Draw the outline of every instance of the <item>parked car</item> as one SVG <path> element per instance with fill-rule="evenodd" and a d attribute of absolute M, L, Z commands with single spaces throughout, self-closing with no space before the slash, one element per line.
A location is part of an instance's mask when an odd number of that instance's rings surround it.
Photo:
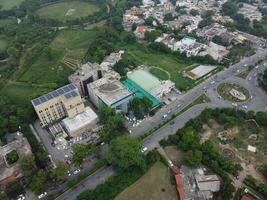
<path fill-rule="evenodd" d="M 42 194 L 38 195 L 38 199 L 40 199 L 44 198 L 47 194 L 47 192 L 43 192 Z"/>
<path fill-rule="evenodd" d="M 148 149 L 149 148 L 145 147 L 141 150 L 141 153 L 145 153 Z"/>

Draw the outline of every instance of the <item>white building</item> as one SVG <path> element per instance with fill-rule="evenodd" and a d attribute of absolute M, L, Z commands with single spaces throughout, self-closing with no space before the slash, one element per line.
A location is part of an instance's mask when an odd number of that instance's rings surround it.
<path fill-rule="evenodd" d="M 89 107 L 86 107 L 86 109 L 84 112 L 77 115 L 73 118 L 66 118 L 62 120 L 63 127 L 64 127 L 67 132 L 70 136 L 75 137 L 79 136 L 83 133 L 94 129 L 97 128 L 98 117 L 94 111 Z"/>

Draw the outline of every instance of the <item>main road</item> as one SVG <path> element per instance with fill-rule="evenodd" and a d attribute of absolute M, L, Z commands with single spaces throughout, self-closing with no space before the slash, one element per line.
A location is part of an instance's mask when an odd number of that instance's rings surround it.
<path fill-rule="evenodd" d="M 149 118 L 143 121 L 139 127 L 132 128 L 132 135 L 137 137 L 143 134 L 159 124 L 163 121 L 163 115 L 169 112 L 169 116 L 180 111 L 191 103 L 200 96 L 205 93 L 211 98 L 211 102 L 196 105 L 190 108 L 175 118 L 173 119 L 174 123 L 168 123 L 153 133 L 143 141 L 143 145 L 147 147 L 150 150 L 159 146 L 159 141 L 167 137 L 176 133 L 177 129 L 181 128 L 191 119 L 199 115 L 204 110 L 207 108 L 219 108 L 232 107 L 231 102 L 225 100 L 219 99 L 216 90 L 218 85 L 224 82 L 235 82 L 247 88 L 252 95 L 247 102 L 242 104 L 246 104 L 248 110 L 264 110 L 267 106 L 267 94 L 257 87 L 257 74 L 267 67 L 264 65 L 259 65 L 259 68 L 252 70 L 249 74 L 247 79 L 245 80 L 235 77 L 239 73 L 247 69 L 249 65 L 255 64 L 260 60 L 265 59 L 267 55 L 267 50 L 259 50 L 257 53 L 250 57 L 245 58 L 240 62 L 224 70 L 209 78 L 183 95 L 181 99 L 171 104 L 164 107 L 152 117 Z M 75 200 L 80 193 L 87 189 L 92 189 L 106 180 L 115 173 L 111 167 L 106 167 L 86 179 L 81 183 L 75 187 L 67 191 L 58 197 L 57 200 Z M 241 108 L 240 104 L 237 108 Z"/>

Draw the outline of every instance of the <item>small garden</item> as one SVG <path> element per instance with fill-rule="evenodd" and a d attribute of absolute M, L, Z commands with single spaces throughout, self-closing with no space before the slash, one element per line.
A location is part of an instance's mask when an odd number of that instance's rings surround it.
<path fill-rule="evenodd" d="M 250 95 L 249 96 L 249 91 L 245 88 L 237 84 L 233 83 L 223 83 L 218 86 L 217 91 L 221 97 L 222 97 L 226 100 L 228 100 L 232 102 L 243 102 L 248 100 Z"/>

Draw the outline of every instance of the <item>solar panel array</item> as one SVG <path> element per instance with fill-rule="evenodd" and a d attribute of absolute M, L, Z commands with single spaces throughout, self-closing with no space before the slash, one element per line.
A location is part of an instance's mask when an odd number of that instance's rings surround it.
<path fill-rule="evenodd" d="M 41 96 L 37 98 L 32 100 L 33 105 L 36 106 L 41 104 L 52 99 L 62 95 L 65 94 L 72 93 L 74 92 L 76 96 L 78 95 L 76 91 L 75 92 L 76 87 L 72 84 L 68 84 L 68 85 L 62 87 L 47 94 Z M 74 95 L 73 93 L 72 95 Z"/>
<path fill-rule="evenodd" d="M 64 97 L 67 99 L 78 96 L 77 92 L 75 90 L 70 92 L 65 94 Z"/>

